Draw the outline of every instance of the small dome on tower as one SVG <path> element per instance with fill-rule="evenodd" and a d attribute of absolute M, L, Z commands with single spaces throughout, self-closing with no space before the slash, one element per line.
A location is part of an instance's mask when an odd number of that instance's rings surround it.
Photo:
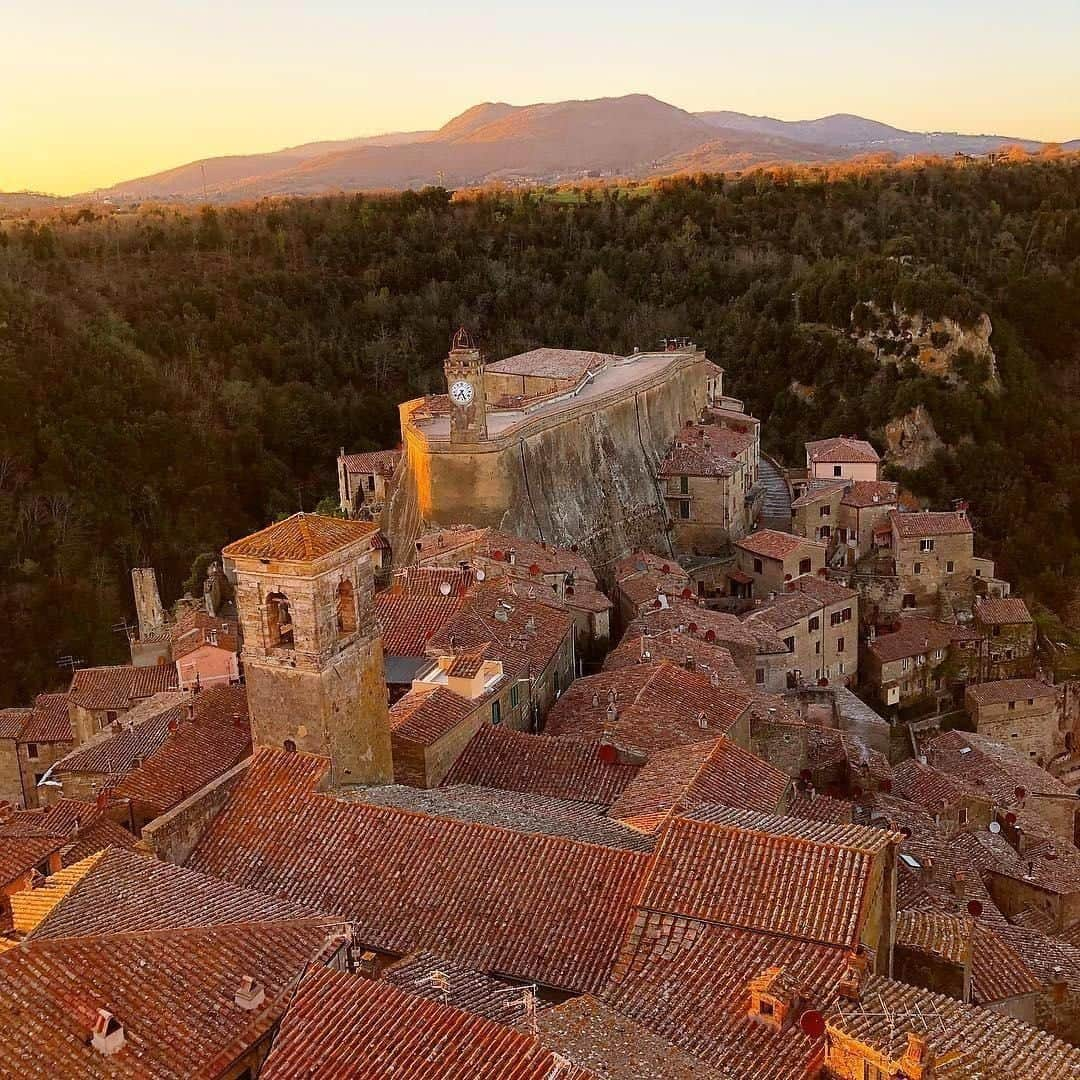
<path fill-rule="evenodd" d="M 452 350 L 472 350 L 476 348 L 475 342 L 472 336 L 466 327 L 461 326 L 454 335 L 452 345 Z"/>

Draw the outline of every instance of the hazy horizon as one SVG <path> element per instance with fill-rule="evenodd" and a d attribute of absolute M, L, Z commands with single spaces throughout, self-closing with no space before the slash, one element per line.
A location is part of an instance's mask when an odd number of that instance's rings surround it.
<path fill-rule="evenodd" d="M 1080 8 L 1055 0 L 1036 0 L 1025 6 L 955 0 L 946 12 L 923 0 L 906 7 L 904 21 L 853 0 L 824 0 L 810 10 L 792 0 L 781 0 L 766 11 L 692 0 L 676 0 L 658 15 L 638 0 L 617 5 L 607 0 L 584 7 L 557 0 L 545 6 L 544 18 L 477 0 L 447 10 L 431 6 L 366 13 L 338 0 L 313 0 L 298 11 L 290 3 L 235 3 L 224 9 L 201 0 L 185 5 L 117 0 L 107 15 L 69 2 L 33 6 L 16 0 L 0 87 L 0 189 L 73 194 L 213 156 L 264 152 L 308 142 L 434 128 L 483 100 L 522 104 L 646 93 L 689 111 L 728 109 L 793 121 L 845 111 L 915 131 L 954 131 L 1053 141 L 1080 139 L 1080 67 L 1072 56 L 1080 33 Z"/>

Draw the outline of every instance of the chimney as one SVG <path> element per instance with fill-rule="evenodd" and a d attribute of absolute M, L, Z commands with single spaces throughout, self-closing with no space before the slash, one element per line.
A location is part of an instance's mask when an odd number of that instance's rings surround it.
<path fill-rule="evenodd" d="M 966 876 L 961 870 L 954 873 L 952 881 L 952 894 L 959 900 L 964 900 L 966 892 Z"/>
<path fill-rule="evenodd" d="M 244 976 L 241 980 L 240 984 L 234 995 L 234 1002 L 241 1009 L 245 1011 L 253 1011 L 258 1008 L 264 1003 L 266 995 L 263 985 L 250 976 Z"/>
<path fill-rule="evenodd" d="M 92 1031 L 92 1047 L 106 1057 L 114 1055 L 122 1049 L 125 1043 L 125 1035 L 123 1025 L 109 1011 L 99 1007 Z"/>
<path fill-rule="evenodd" d="M 688 654 L 685 658 L 685 669 L 692 672 L 695 670 L 695 661 L 693 656 Z"/>
<path fill-rule="evenodd" d="M 375 952 L 366 950 L 361 953 L 357 967 L 357 973 L 365 978 L 374 979 L 376 974 L 377 958 Z"/>
<path fill-rule="evenodd" d="M 1055 966 L 1048 980 L 1048 982 L 1053 1002 L 1060 1005 L 1065 1002 L 1068 990 L 1068 984 L 1064 972 L 1060 966 Z"/>
<path fill-rule="evenodd" d="M 852 952 L 848 954 L 846 966 L 837 987 L 838 996 L 851 1001 L 859 1002 L 863 983 L 868 966 L 868 961 L 864 951 L 860 948 L 858 952 Z"/>
<path fill-rule="evenodd" d="M 934 882 L 936 877 L 936 865 L 933 859 L 928 857 L 922 863 L 920 873 L 920 878 L 923 884 L 929 884 Z"/>
<path fill-rule="evenodd" d="M 187 720 L 193 722 L 195 718 L 195 706 L 193 700 L 189 700 L 187 707 Z"/>

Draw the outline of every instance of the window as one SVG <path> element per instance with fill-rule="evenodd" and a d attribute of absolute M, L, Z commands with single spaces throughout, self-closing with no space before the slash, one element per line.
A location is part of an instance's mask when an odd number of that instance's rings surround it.
<path fill-rule="evenodd" d="M 801 559 L 799 563 L 799 575 L 811 573 L 811 558 Z"/>
<path fill-rule="evenodd" d="M 825 505 L 820 508 L 819 513 L 820 517 L 826 517 L 830 516 L 831 510 L 830 505 Z"/>
<path fill-rule="evenodd" d="M 821 643 L 820 639 L 815 640 L 815 655 L 819 655 L 821 651 Z"/>
<path fill-rule="evenodd" d="M 279 647 L 292 648 L 294 644 L 294 634 L 288 598 L 282 593 L 274 592 L 269 594 L 266 601 L 268 640 L 269 647 Z"/>
<path fill-rule="evenodd" d="M 684 500 L 679 503 L 679 518 L 685 520 L 690 518 L 690 506 L 689 502 Z"/>
<path fill-rule="evenodd" d="M 913 571 L 915 575 L 921 574 L 922 566 L 921 562 L 915 562 L 913 566 Z"/>
<path fill-rule="evenodd" d="M 286 753 L 297 753 L 297 747 L 295 741 L 291 739 L 286 739 L 283 744 L 283 747 Z"/>
<path fill-rule="evenodd" d="M 765 670 L 762 668 L 757 668 L 755 672 L 755 683 L 762 686 L 765 682 Z"/>
<path fill-rule="evenodd" d="M 948 560 L 946 563 L 946 572 L 950 574 L 954 572 L 955 566 L 954 561 Z"/>
<path fill-rule="evenodd" d="M 820 626 L 820 621 L 818 616 L 809 617 L 808 624 L 808 631 L 818 631 Z"/>
<path fill-rule="evenodd" d="M 844 662 L 838 662 L 838 674 L 842 675 L 845 674 L 845 666 Z"/>
<path fill-rule="evenodd" d="M 374 474 L 369 474 L 366 481 L 367 490 L 373 492 L 375 489 L 375 478 Z"/>
<path fill-rule="evenodd" d="M 784 639 L 784 644 L 786 648 L 789 652 L 794 652 L 795 646 L 795 641 L 794 637 L 788 637 Z"/>
<path fill-rule="evenodd" d="M 37 760 L 39 756 L 38 747 L 36 743 L 26 743 L 27 753 L 28 760 Z"/>
<path fill-rule="evenodd" d="M 763 564 L 761 559 L 755 558 L 753 561 L 753 572 L 756 574 L 763 574 Z"/>
<path fill-rule="evenodd" d="M 831 613 L 830 618 L 830 625 L 834 627 L 840 625 L 843 620 L 843 613 L 840 611 Z"/>
<path fill-rule="evenodd" d="M 819 527 L 819 539 L 824 540 L 828 540 L 831 536 L 831 527 L 827 525 Z"/>
<path fill-rule="evenodd" d="M 118 715 L 117 711 L 113 710 L 108 710 L 106 713 L 106 722 L 110 724 L 114 723 L 117 719 Z"/>
<path fill-rule="evenodd" d="M 495 699 L 492 703 L 491 712 L 491 719 L 492 725 L 497 726 L 501 724 L 501 703 L 499 699 Z"/>
<path fill-rule="evenodd" d="M 960 807 L 958 811 L 958 823 L 962 825 L 967 823 L 968 817 L 968 811 L 966 807 Z"/>
<path fill-rule="evenodd" d="M 833 477 L 842 477 L 842 465 L 833 465 Z"/>
<path fill-rule="evenodd" d="M 680 487 L 680 493 L 685 495 L 689 494 L 689 478 L 686 474 L 679 477 Z"/>
<path fill-rule="evenodd" d="M 1016 701 L 1008 701 L 1008 711 L 1015 711 L 1016 705 Z"/>
<path fill-rule="evenodd" d="M 905 672 L 909 670 L 911 662 L 910 659 L 905 657 L 901 661 L 901 671 Z"/>
<path fill-rule="evenodd" d="M 510 704 L 512 708 L 516 708 L 519 703 L 519 687 L 516 682 L 511 686 L 510 693 Z"/>
<path fill-rule="evenodd" d="M 1027 698 L 1027 703 L 1030 707 L 1034 705 L 1034 700 L 1033 698 L 1029 698 L 1028 700 Z"/>
<path fill-rule="evenodd" d="M 934 539 L 920 539 L 920 551 L 924 553 L 929 553 L 934 551 Z"/>
<path fill-rule="evenodd" d="M 916 598 L 914 594 L 904 594 L 902 602 L 902 606 L 906 609 L 912 609 L 916 607 Z"/>
<path fill-rule="evenodd" d="M 760 1000 L 760 1013 L 764 1016 L 769 1016 L 773 1015 L 773 1004 L 764 1000 Z"/>
<path fill-rule="evenodd" d="M 837 639 L 837 651 L 842 653 L 845 648 L 845 637 L 841 637 Z"/>
<path fill-rule="evenodd" d="M 357 630 L 357 611 L 352 581 L 344 577 L 339 584 L 337 592 L 337 628 L 339 636 L 343 636 L 353 633 Z"/>
<path fill-rule="evenodd" d="M 210 645 L 218 645 L 218 633 L 216 628 L 208 630 L 207 635 L 207 639 Z"/>

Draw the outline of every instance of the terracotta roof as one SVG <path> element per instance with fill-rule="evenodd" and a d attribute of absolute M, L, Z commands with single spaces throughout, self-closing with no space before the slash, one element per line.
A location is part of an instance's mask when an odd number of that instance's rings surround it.
<path fill-rule="evenodd" d="M 176 730 L 168 735 L 163 743 L 117 784 L 113 793 L 117 799 L 128 799 L 156 815 L 163 813 L 222 775 L 250 754 L 252 745 L 245 687 L 220 685 L 207 688 L 195 697 L 194 720 L 181 719 Z"/>
<path fill-rule="evenodd" d="M 864 508 L 876 505 L 895 505 L 898 498 L 898 484 L 890 481 L 873 481 L 859 480 L 851 482 L 841 501 L 843 505 L 857 508 Z"/>
<path fill-rule="evenodd" d="M 755 445 L 756 441 L 753 432 L 741 433 L 727 428 L 701 423 L 684 427 L 676 434 L 674 442 L 658 471 L 660 477 L 687 475 L 706 477 L 731 476 L 735 470 L 735 464 L 740 455 Z"/>
<path fill-rule="evenodd" d="M 848 950 L 791 938 L 654 913 L 638 912 L 602 999 L 613 1008 L 720 1070 L 724 1076 L 771 1080 L 783 1080 L 816 1075 L 823 1053 L 823 1041 L 808 1038 L 797 1023 L 778 1033 L 748 1017 L 748 983 L 771 966 L 782 966 L 786 975 L 804 985 L 808 1000 L 820 1009 L 830 1004 L 847 962 Z"/>
<path fill-rule="evenodd" d="M 975 599 L 975 617 L 985 625 L 1003 624 L 1004 625 L 1029 624 L 1033 623 L 1032 617 L 1023 599 L 1019 597 L 987 598 Z"/>
<path fill-rule="evenodd" d="M 913 616 L 900 618 L 894 631 L 877 635 L 867 647 L 881 663 L 887 663 L 901 659 L 924 655 L 939 649 L 946 650 L 954 643 L 979 640 L 979 635 L 971 629 L 954 624 Z"/>
<path fill-rule="evenodd" d="M 945 535 L 974 533 L 972 526 L 966 515 L 955 511 L 933 512 L 906 512 L 891 511 L 889 517 L 890 522 L 901 539 L 917 539 Z"/>
<path fill-rule="evenodd" d="M 666 608 L 645 610 L 625 628 L 624 636 L 648 634 L 664 629 L 674 629 L 711 644 L 718 644 L 733 650 L 760 651 L 759 628 L 749 626 L 733 615 L 708 609 L 689 601 L 675 599 Z M 786 652 L 785 648 L 774 631 L 768 630 L 767 635 L 775 644 L 777 651 Z"/>
<path fill-rule="evenodd" d="M 64 937 L 92 937 L 114 934 L 255 923 L 316 917 L 317 913 L 295 904 L 138 853 L 110 848 L 97 855 L 35 929 L 33 939 Z M 51 888 L 60 874 L 47 879 L 46 885 Z"/>
<path fill-rule="evenodd" d="M 727 688 L 711 677 L 664 660 L 602 673 L 575 680 L 550 711 L 544 728 L 551 735 L 595 741 L 608 733 L 619 745 L 650 751 L 710 740 L 729 732 L 750 708 L 751 695 Z"/>
<path fill-rule="evenodd" d="M 532 735 L 501 727 L 485 726 L 480 728 L 451 768 L 443 782 L 444 787 L 465 784 L 554 798 L 571 800 L 609 807 L 635 776 L 640 765 L 602 761 L 599 743 L 557 738 L 550 735 Z"/>
<path fill-rule="evenodd" d="M 74 737 L 69 712 L 69 695 L 65 693 L 43 693 L 36 698 L 29 717 L 20 737 L 20 742 L 57 743 L 74 741 Z"/>
<path fill-rule="evenodd" d="M 596 804 L 463 784 L 433 789 L 425 789 L 399 784 L 352 790 L 345 794 L 374 805 L 390 806 L 419 813 L 496 826 L 520 832 L 562 837 L 581 842 L 633 851 L 649 851 L 653 847 L 652 837 L 606 815 L 605 808 Z"/>
<path fill-rule="evenodd" d="M 347 471 L 353 474 L 377 474 L 385 476 L 392 475 L 402 454 L 401 449 L 393 449 L 368 452 L 346 454 L 340 457 Z"/>
<path fill-rule="evenodd" d="M 765 624 L 777 632 L 781 632 L 800 624 L 811 616 L 821 612 L 823 608 L 822 604 L 812 597 L 800 592 L 784 592 L 769 600 L 764 601 L 745 616 L 744 621 L 750 626 Z"/>
<path fill-rule="evenodd" d="M 743 690 L 749 689 L 729 650 L 720 645 L 707 642 L 671 627 L 648 634 L 627 631 L 618 646 L 607 654 L 603 666 L 603 671 L 614 671 L 622 668 L 665 659 L 685 666 L 688 659 L 692 658 L 694 669 L 709 675 L 716 674 L 727 683 Z"/>
<path fill-rule="evenodd" d="M 815 504 L 821 501 L 826 501 L 836 494 L 846 491 L 851 482 L 843 479 L 827 479 L 823 480 L 809 480 L 802 495 L 792 500 L 791 505 L 792 509 L 798 509 Z"/>
<path fill-rule="evenodd" d="M 829 1030 L 879 1051 L 890 1063 L 898 1061 L 906 1050 L 908 1032 L 916 1032 L 926 1040 L 931 1051 L 939 1057 L 953 1051 L 961 1051 L 1009 1075 L 1019 1077 L 1037 1076 L 1042 1080 L 1063 1080 L 1080 1072 L 1080 1050 L 1001 1012 L 965 1004 L 955 999 L 874 975 L 867 982 L 862 993 L 862 1002 L 837 1001 L 836 1010 L 827 1020 Z"/>
<path fill-rule="evenodd" d="M 586 371 L 596 371 L 619 358 L 611 354 L 578 350 L 542 347 L 487 364 L 485 370 L 492 373 L 558 379 L 577 379 L 583 377 Z"/>
<path fill-rule="evenodd" d="M 857 591 L 846 587 L 827 578 L 816 575 L 803 575 L 789 582 L 786 587 L 788 591 L 806 595 L 814 599 L 822 606 L 829 606 L 840 603 L 857 600 L 859 595 Z"/>
<path fill-rule="evenodd" d="M 777 817 L 770 832 L 749 824 L 766 816 L 749 814 L 741 819 L 746 825 L 711 824 L 686 818 L 673 818 L 661 836 L 638 901 L 638 907 L 660 913 L 800 938 L 804 941 L 854 948 L 858 945 L 868 902 L 874 850 L 859 833 L 878 831 L 836 826 L 830 828 L 858 838 L 858 847 L 805 837 L 807 822 Z"/>
<path fill-rule="evenodd" d="M 78 669 L 74 672 L 69 691 L 70 701 L 90 711 L 112 710 L 121 711 L 129 709 L 136 701 L 178 688 L 178 678 L 174 665 L 158 665 L 138 668 L 129 664 Z"/>
<path fill-rule="evenodd" d="M 699 1059 L 677 1048 L 673 1043 L 612 1009 L 590 995 L 582 995 L 551 1008 L 541 1009 L 537 1015 L 538 1036 L 545 1045 L 576 1063 L 592 1069 L 597 1076 L 614 1080 L 728 1080 L 730 1073 L 712 1068 Z"/>
<path fill-rule="evenodd" d="M 946 773 L 913 759 L 909 759 L 893 767 L 893 790 L 899 795 L 934 812 L 964 804 L 970 793 L 969 789 L 952 778 Z"/>
<path fill-rule="evenodd" d="M 493 563 L 506 572 L 513 571 L 523 577 L 572 573 L 577 583 L 596 582 L 595 573 L 586 558 L 576 551 L 555 546 L 546 542 L 505 532 L 492 528 L 476 528 L 469 526 L 459 526 L 421 535 L 418 541 L 418 560 L 422 563 L 430 559 L 447 559 L 456 554 L 462 559 L 480 558 L 490 567 Z M 514 562 L 510 561 L 512 551 Z"/>
<path fill-rule="evenodd" d="M 9 708 L 0 710 L 0 739 L 18 740 L 27 722 L 31 718 L 33 710 L 29 708 Z"/>
<path fill-rule="evenodd" d="M 13 929 L 19 933 L 27 935 L 35 931 L 40 925 L 105 854 L 104 850 L 92 854 L 52 874 L 39 885 L 13 893 L 8 897 L 12 912 Z"/>
<path fill-rule="evenodd" d="M 1038 993 L 1041 983 L 1019 954 L 995 928 L 959 916 L 927 911 L 900 911 L 897 919 L 896 944 L 940 957 L 954 964 L 963 966 L 968 947 L 972 949 L 972 1000 L 978 1005 L 988 1005 L 1021 995 Z"/>
<path fill-rule="evenodd" d="M 183 612 L 169 630 L 173 659 L 177 660 L 205 645 L 236 653 L 240 650 L 239 625 L 237 619 L 212 616 L 202 608 L 194 608 Z"/>
<path fill-rule="evenodd" d="M 960 836 L 955 839 L 982 871 L 1025 883 L 1056 895 L 1070 896 L 1080 892 L 1080 851 L 1064 840 L 1029 846 L 1021 855 L 1000 835 L 979 832 Z"/>
<path fill-rule="evenodd" d="M 248 536 L 235 541 L 224 548 L 222 553 L 227 559 L 237 557 L 306 562 L 316 560 L 362 540 L 370 541 L 378 530 L 378 524 L 300 512 Z"/>
<path fill-rule="evenodd" d="M 523 994 L 513 993 L 513 985 L 430 952 L 419 952 L 411 954 L 383 969 L 380 974 L 381 980 L 411 995 L 427 998 L 503 1024 L 514 1024 L 525 1012 Z"/>
<path fill-rule="evenodd" d="M 429 640 L 460 611 L 464 604 L 464 597 L 458 593 L 445 596 L 437 594 L 410 594 L 393 588 L 375 593 L 376 616 L 383 630 L 383 651 L 386 656 L 424 657 Z"/>
<path fill-rule="evenodd" d="M 967 686 L 966 694 L 980 707 L 1030 699 L 1057 698 L 1057 688 L 1040 680 L 1030 679 L 1007 679 Z"/>
<path fill-rule="evenodd" d="M 397 739 L 424 746 L 430 746 L 484 706 L 487 697 L 471 700 L 444 687 L 428 685 L 413 689 L 390 707 L 389 716 L 392 735 Z"/>
<path fill-rule="evenodd" d="M 647 831 L 655 829 L 669 813 L 693 809 L 704 804 L 718 803 L 743 809 L 772 812 L 777 810 L 790 783 L 789 777 L 758 757 L 725 738 L 661 751 L 653 754 L 609 810 L 609 815 Z"/>
<path fill-rule="evenodd" d="M 315 792 L 330 763 L 309 755 L 261 750 L 190 858 L 190 867 L 320 910 L 332 911 L 353 923 L 358 944 L 398 955 L 429 947 L 478 969 L 576 991 L 596 990 L 605 980 L 648 857 L 641 854 L 342 800 Z"/>
<path fill-rule="evenodd" d="M 109 848 L 127 851 L 136 850 L 138 842 L 137 838 L 120 824 L 103 815 L 91 820 L 88 825 L 79 829 L 74 838 L 61 850 L 61 862 L 63 867 L 69 867 L 92 855 Z"/>
<path fill-rule="evenodd" d="M 661 594 L 671 597 L 681 596 L 690 589 L 690 578 L 686 571 L 673 559 L 644 552 L 637 552 L 617 562 L 614 571 L 615 588 L 637 608 L 654 604 Z"/>
<path fill-rule="evenodd" d="M 217 1075 L 271 1030 L 285 1003 L 284 992 L 325 940 L 326 925 L 279 923 L 141 934 L 34 941 L 0 955 L 0 1074 L 51 1080 L 56 1077 L 132 1078 Z M 124 1026 L 124 1046 L 108 1058 L 90 1044 L 99 1009 L 106 1009 Z M 265 987 L 266 1007 L 253 1012 L 239 1008 L 234 999 L 244 977 L 253 978 Z"/>
<path fill-rule="evenodd" d="M 482 1076 L 491 1080 L 567 1080 L 587 1080 L 594 1074 L 572 1066 L 559 1070 L 557 1057 L 532 1037 L 484 1018 L 423 997 L 411 995 L 384 981 L 376 981 L 325 967 L 311 969 L 304 977 L 283 1018 L 271 1052 L 260 1074 L 263 1080 L 286 1080 L 290 1078 L 391 1077 L 400 1080 L 455 1080 L 459 1077 Z"/>
<path fill-rule="evenodd" d="M 734 542 L 736 546 L 753 554 L 781 561 L 794 552 L 803 549 L 814 549 L 825 552 L 825 545 L 809 539 L 770 529 L 761 529 Z"/>
<path fill-rule="evenodd" d="M 391 587 L 386 592 L 414 597 L 462 595 L 477 583 L 475 572 L 471 567 L 412 564 L 393 571 Z"/>
<path fill-rule="evenodd" d="M 100 813 L 95 804 L 63 799 L 48 807 L 13 812 L 0 826 L 0 886 L 12 883 L 28 872 L 45 864 L 51 854 L 55 854 L 63 860 L 64 853 L 98 820 Z M 79 858 L 91 853 L 80 850 Z"/>
<path fill-rule="evenodd" d="M 791 802 L 788 812 L 790 816 L 804 820 L 825 822 L 833 824 L 851 824 L 854 819 L 855 803 L 821 794 L 806 792 L 797 792 Z"/>
<path fill-rule="evenodd" d="M 833 437 L 820 440 L 810 441 L 805 444 L 806 451 L 811 461 L 830 463 L 878 463 L 881 457 L 869 442 L 851 437 Z"/>

